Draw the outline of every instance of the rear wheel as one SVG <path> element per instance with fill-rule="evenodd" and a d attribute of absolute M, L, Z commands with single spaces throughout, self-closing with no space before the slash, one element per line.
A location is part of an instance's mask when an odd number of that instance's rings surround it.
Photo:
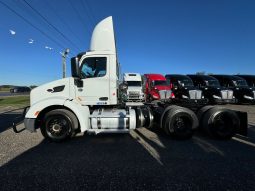
<path fill-rule="evenodd" d="M 199 111 L 198 114 L 200 121 L 200 128 L 202 129 L 210 136 L 217 139 L 229 139 L 235 135 L 240 125 L 240 121 L 237 115 L 234 111 L 220 107 L 214 107 L 206 106 Z"/>
<path fill-rule="evenodd" d="M 194 129 L 196 129 L 198 125 L 198 121 L 196 115 L 190 110 L 186 108 L 175 106 L 168 111 L 167 111 L 163 118 L 163 123 L 162 123 L 164 131 L 169 135 L 175 138 L 180 139 L 187 139 L 192 137 Z"/>
<path fill-rule="evenodd" d="M 59 142 L 67 139 L 75 135 L 75 132 L 78 128 L 78 121 L 75 115 L 70 111 L 63 109 L 57 109 L 49 112 L 45 115 L 41 129 L 42 135 L 46 138 L 50 140 L 55 142 Z"/>

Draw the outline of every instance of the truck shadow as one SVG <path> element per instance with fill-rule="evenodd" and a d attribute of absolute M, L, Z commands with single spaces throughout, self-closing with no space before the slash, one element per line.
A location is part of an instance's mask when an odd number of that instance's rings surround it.
<path fill-rule="evenodd" d="M 235 140 L 223 141 L 213 140 L 196 134 L 192 139 L 184 141 L 179 141 L 173 140 L 161 133 L 141 128 L 126 134 L 86 135 L 77 137 L 69 141 L 57 144 L 44 140 L 36 146 L 17 156 L 5 164 L 0 169 L 0 179 L 4 180 L 0 186 L 0 190 L 23 190 L 27 189 L 46 190 L 91 190 L 146 190 L 199 189 L 213 190 L 223 188 L 241 190 L 245 184 L 247 189 L 254 187 L 254 171 L 255 147 Z M 255 134 L 253 131 L 255 127 L 250 127 L 253 129 L 249 133 Z"/>

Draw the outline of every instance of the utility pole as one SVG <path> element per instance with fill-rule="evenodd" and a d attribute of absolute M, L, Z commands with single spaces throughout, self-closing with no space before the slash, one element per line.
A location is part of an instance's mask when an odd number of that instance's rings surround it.
<path fill-rule="evenodd" d="M 64 53 L 61 53 L 62 57 L 62 61 L 63 73 L 63 78 L 67 77 L 66 76 L 66 58 L 69 52 L 70 52 L 69 48 L 65 49 Z"/>

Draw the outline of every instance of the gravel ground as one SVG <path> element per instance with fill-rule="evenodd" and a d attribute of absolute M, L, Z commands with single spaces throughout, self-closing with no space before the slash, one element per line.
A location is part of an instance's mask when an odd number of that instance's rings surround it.
<path fill-rule="evenodd" d="M 21 111 L 17 110 L 10 112 L 0 114 L 0 190 L 97 190 L 254 190 L 255 186 L 255 126 L 250 126 L 248 133 L 249 137 L 236 136 L 232 140 L 226 141 L 221 141 L 213 140 L 198 133 L 191 139 L 186 141 L 178 141 L 170 139 L 160 132 L 150 131 L 144 128 L 141 128 L 128 134 L 88 135 L 79 135 L 75 138 L 69 141 L 59 144 L 49 142 L 43 139 L 39 131 L 35 133 L 31 133 L 24 131 L 18 134 L 13 133 L 10 128 L 13 120 L 19 121 L 18 117 Z M 255 124 L 255 106 L 242 106 L 230 105 L 226 107 L 237 109 L 249 112 L 249 124 Z M 17 128 L 21 129 L 24 127 L 21 123 Z"/>

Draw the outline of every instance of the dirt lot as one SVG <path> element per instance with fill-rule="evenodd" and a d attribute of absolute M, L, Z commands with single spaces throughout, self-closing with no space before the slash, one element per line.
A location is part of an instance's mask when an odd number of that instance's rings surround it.
<path fill-rule="evenodd" d="M 36 133 L 30 133 L 26 131 L 16 134 L 10 129 L 12 121 L 19 116 L 21 111 L 14 111 L 0 114 L 0 190 L 96 190 L 254 190 L 255 184 L 255 106 L 242 106 L 230 105 L 226 107 L 248 111 L 250 127 L 248 133 L 249 137 L 236 136 L 232 140 L 226 141 L 213 140 L 198 133 L 192 139 L 185 141 L 181 141 L 171 140 L 163 134 L 159 132 L 150 131 L 143 128 L 133 131 L 129 134 L 103 135 L 79 135 L 70 141 L 59 144 L 49 142 L 44 140 L 39 131 Z M 22 129 L 23 123 L 17 128 Z"/>

